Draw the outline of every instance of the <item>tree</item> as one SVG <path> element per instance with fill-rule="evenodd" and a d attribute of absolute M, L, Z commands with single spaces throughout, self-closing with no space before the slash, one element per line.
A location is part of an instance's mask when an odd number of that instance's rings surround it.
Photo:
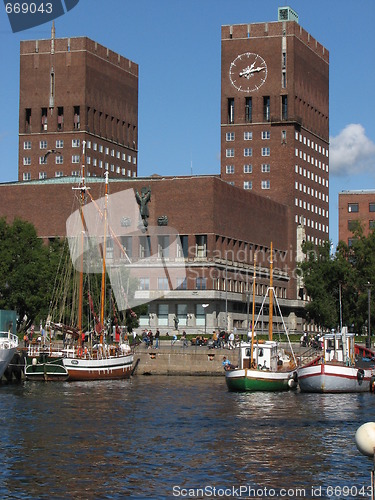
<path fill-rule="evenodd" d="M 47 315 L 49 300 L 58 257 L 60 250 L 60 245 L 58 241 L 49 246 L 44 245 L 42 240 L 38 238 L 34 225 L 16 218 L 9 226 L 4 219 L 0 219 L 0 236 L 1 240 L 0 253 L 0 308 L 17 310 L 19 318 L 19 325 L 23 322 L 26 329 L 33 322 Z"/>

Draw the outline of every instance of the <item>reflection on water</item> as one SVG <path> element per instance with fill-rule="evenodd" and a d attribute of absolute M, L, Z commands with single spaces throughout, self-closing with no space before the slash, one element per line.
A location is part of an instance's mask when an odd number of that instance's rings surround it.
<path fill-rule="evenodd" d="M 375 420 L 374 396 L 370 394 L 333 395 L 303 394 L 297 392 L 277 393 L 229 393 L 222 377 L 137 377 L 130 381 L 66 383 L 28 383 L 0 387 L 1 415 L 0 498 L 112 498 L 172 498 L 173 486 L 192 488 L 211 486 L 222 488 L 244 485 L 278 488 L 316 487 L 369 485 L 370 462 L 360 456 L 354 442 L 354 433 L 363 422 Z M 323 494 L 319 498 L 329 498 Z"/>

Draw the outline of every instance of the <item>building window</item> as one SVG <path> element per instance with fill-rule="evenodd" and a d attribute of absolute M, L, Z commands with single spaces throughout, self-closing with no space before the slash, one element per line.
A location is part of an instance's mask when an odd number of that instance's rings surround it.
<path fill-rule="evenodd" d="M 23 149 L 26 150 L 31 150 L 31 141 L 24 141 Z"/>
<path fill-rule="evenodd" d="M 244 173 L 252 173 L 252 164 L 245 164 L 243 168 Z"/>
<path fill-rule="evenodd" d="M 226 135 L 226 141 L 234 141 L 235 137 L 235 136 L 234 132 L 227 132 Z"/>
<path fill-rule="evenodd" d="M 288 97 L 287 95 L 283 95 L 282 98 L 282 120 L 287 120 L 288 118 Z"/>
<path fill-rule="evenodd" d="M 55 173 L 55 177 L 63 177 L 63 172 L 61 171 L 56 171 Z"/>
<path fill-rule="evenodd" d="M 177 245 L 177 258 L 188 258 L 188 236 L 186 235 L 180 235 L 179 241 Z"/>
<path fill-rule="evenodd" d="M 64 140 L 56 140 L 56 148 L 63 148 L 64 146 Z"/>
<path fill-rule="evenodd" d="M 252 97 L 246 97 L 245 100 L 245 122 L 247 123 L 251 123 L 252 121 Z"/>
<path fill-rule="evenodd" d="M 161 235 L 159 236 L 158 237 L 158 258 L 169 258 L 169 246 L 170 244 L 168 235 Z"/>
<path fill-rule="evenodd" d="M 261 172 L 264 173 L 269 173 L 270 171 L 270 164 L 262 164 L 261 167 Z"/>
<path fill-rule="evenodd" d="M 80 155 L 72 155 L 72 163 L 75 164 L 79 163 L 80 161 Z"/>
<path fill-rule="evenodd" d="M 124 253 L 125 258 L 129 258 L 129 260 L 132 256 L 132 236 L 121 236 L 120 239 L 121 243 Z"/>
<path fill-rule="evenodd" d="M 64 108 L 62 107 L 58 107 L 57 124 L 57 129 L 59 130 L 63 130 L 64 118 Z"/>
<path fill-rule="evenodd" d="M 31 165 L 31 157 L 24 157 L 23 160 L 23 165 Z"/>
<path fill-rule="evenodd" d="M 286 71 L 282 71 L 282 88 L 284 88 L 285 90 L 286 86 Z"/>
<path fill-rule="evenodd" d="M 358 203 L 349 203 L 348 206 L 348 212 L 350 213 L 357 212 L 359 211 L 359 207 Z"/>
<path fill-rule="evenodd" d="M 72 147 L 75 148 L 80 147 L 80 139 L 72 139 Z"/>
<path fill-rule="evenodd" d="M 196 307 L 196 325 L 199 326 L 205 326 L 206 322 L 206 310 L 201 304 L 197 304 Z"/>
<path fill-rule="evenodd" d="M 226 174 L 234 174 L 235 169 L 234 165 L 227 165 L 226 168 Z"/>
<path fill-rule="evenodd" d="M 263 117 L 264 121 L 270 121 L 270 97 L 268 96 L 264 96 L 263 99 Z"/>
<path fill-rule="evenodd" d="M 47 179 L 47 172 L 39 172 L 39 179 Z"/>
<path fill-rule="evenodd" d="M 252 181 L 244 181 L 244 189 L 247 190 L 251 190 L 252 188 Z"/>
<path fill-rule="evenodd" d="M 369 212 L 375 212 L 375 203 L 369 203 Z"/>
<path fill-rule="evenodd" d="M 244 132 L 244 140 L 252 140 L 253 134 L 252 132 L 248 131 L 246 132 Z"/>
<path fill-rule="evenodd" d="M 25 111 L 25 131 L 26 133 L 30 133 L 31 131 L 31 108 L 26 108 Z"/>
<path fill-rule="evenodd" d="M 147 258 L 151 256 L 151 246 L 150 237 L 146 236 L 141 236 L 139 239 L 139 257 L 142 258 Z"/>
<path fill-rule="evenodd" d="M 164 277 L 162 278 L 158 278 L 158 290 L 169 290 L 168 279 Z"/>
<path fill-rule="evenodd" d="M 206 258 L 207 256 L 207 235 L 196 235 L 196 257 L 199 258 Z"/>
<path fill-rule="evenodd" d="M 229 124 L 233 124 L 234 122 L 234 98 L 228 98 L 228 122 Z"/>
<path fill-rule="evenodd" d="M 75 130 L 79 130 L 80 128 L 80 106 L 74 106 L 74 118 L 73 116 L 74 128 Z"/>
<path fill-rule="evenodd" d="M 263 180 L 261 183 L 261 188 L 265 190 L 270 189 L 270 181 L 268 180 Z"/>
<path fill-rule="evenodd" d="M 203 277 L 197 277 L 196 280 L 196 289 L 199 290 L 206 290 L 207 288 L 207 278 Z"/>
<path fill-rule="evenodd" d="M 245 148 L 244 151 L 244 155 L 245 157 L 249 157 L 252 156 L 252 148 Z"/>
<path fill-rule="evenodd" d="M 270 156 L 270 148 L 268 147 L 264 148 L 262 148 L 262 156 Z"/>
<path fill-rule="evenodd" d="M 369 220 L 369 228 L 370 230 L 374 230 L 375 228 L 375 221 L 373 220 Z"/>
<path fill-rule="evenodd" d="M 23 180 L 26 181 L 31 180 L 31 174 L 30 172 L 26 172 L 24 173 L 23 174 Z"/>
<path fill-rule="evenodd" d="M 286 143 L 286 137 L 287 139 L 286 130 L 282 130 L 281 133 L 281 141 L 282 143 Z"/>
<path fill-rule="evenodd" d="M 263 140 L 269 140 L 270 138 L 270 131 L 262 131 L 261 136 Z"/>
<path fill-rule="evenodd" d="M 47 122 L 48 118 L 47 112 L 47 108 L 42 108 L 41 113 L 41 131 L 46 131 L 48 130 L 48 126 Z"/>
<path fill-rule="evenodd" d="M 141 278 L 143 277 L 139 278 L 139 290 L 149 290 L 150 288 L 150 281 L 148 277 L 146 278 Z"/>
<path fill-rule="evenodd" d="M 41 140 L 40 143 L 40 149 L 47 149 L 47 141 L 43 140 Z"/>
<path fill-rule="evenodd" d="M 63 164 L 63 156 L 61 155 L 56 155 L 55 158 L 55 164 L 59 165 Z"/>
<path fill-rule="evenodd" d="M 47 158 L 44 156 L 40 156 L 39 159 L 39 163 L 40 165 L 47 164 Z"/>
<path fill-rule="evenodd" d="M 168 326 L 168 322 L 169 308 L 168 304 L 158 304 L 158 325 L 161 326 Z"/>
<path fill-rule="evenodd" d="M 109 147 L 105 147 L 105 151 L 104 151 L 106 155 L 109 155 Z"/>
<path fill-rule="evenodd" d="M 77 170 L 75 170 L 71 172 L 71 175 L 74 177 L 78 177 L 80 176 L 80 172 Z"/>
<path fill-rule="evenodd" d="M 187 325 L 187 320 L 188 308 L 187 304 L 177 304 L 177 316 L 179 320 L 179 324 L 182 328 L 183 325 L 183 327 Z"/>
<path fill-rule="evenodd" d="M 226 149 L 226 155 L 227 159 L 229 157 L 234 157 L 235 153 L 234 155 L 234 149 Z"/>
<path fill-rule="evenodd" d="M 349 231 L 354 232 L 359 225 L 359 221 L 355 220 L 348 220 L 348 229 Z"/>

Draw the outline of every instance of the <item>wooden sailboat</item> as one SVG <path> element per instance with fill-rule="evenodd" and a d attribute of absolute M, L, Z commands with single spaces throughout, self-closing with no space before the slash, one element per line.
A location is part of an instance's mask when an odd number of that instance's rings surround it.
<path fill-rule="evenodd" d="M 27 378 L 38 380 L 105 380 L 129 378 L 132 372 L 133 364 L 133 354 L 128 344 L 124 343 L 117 345 L 106 343 L 104 338 L 105 328 L 105 303 L 106 255 L 108 176 L 106 171 L 105 192 L 105 206 L 102 218 L 104 229 L 102 251 L 102 274 L 100 300 L 100 314 L 97 323 L 96 331 L 99 335 L 99 340 L 95 346 L 84 346 L 85 333 L 83 327 L 83 312 L 84 302 L 83 298 L 84 282 L 84 245 L 83 240 L 86 230 L 86 226 L 83 209 L 87 190 L 85 179 L 85 141 L 83 147 L 82 175 L 78 189 L 80 193 L 80 202 L 79 211 L 81 226 L 79 230 L 81 243 L 79 275 L 78 320 L 76 326 L 69 327 L 56 323 L 51 323 L 54 329 L 60 330 L 72 338 L 72 346 L 66 347 L 57 351 L 50 348 L 43 349 L 36 352 L 30 352 L 26 359 L 25 372 Z"/>
<path fill-rule="evenodd" d="M 245 343 L 241 345 L 239 349 L 238 368 L 225 370 L 225 374 L 227 386 L 230 391 L 244 391 L 248 392 L 261 391 L 281 391 L 296 387 L 296 362 L 292 348 L 291 346 L 292 360 L 288 359 L 280 348 L 277 342 L 273 340 L 273 299 L 277 300 L 273 286 L 273 251 L 271 242 L 270 273 L 270 285 L 268 289 L 269 303 L 269 337 L 268 341 L 262 342 L 255 339 L 256 327 L 264 305 L 266 297 L 264 299 L 256 321 L 254 323 L 255 309 L 255 289 L 256 267 L 256 258 L 254 262 L 253 293 L 252 318 L 252 338 L 251 343 Z M 288 333 L 284 321 L 283 323 L 289 341 Z M 279 307 L 280 316 L 281 312 Z"/>

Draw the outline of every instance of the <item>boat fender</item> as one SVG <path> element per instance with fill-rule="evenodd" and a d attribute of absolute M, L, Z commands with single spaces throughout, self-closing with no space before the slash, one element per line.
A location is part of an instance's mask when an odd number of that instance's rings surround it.
<path fill-rule="evenodd" d="M 360 384 L 364 378 L 364 370 L 362 369 L 358 369 L 357 374 L 357 379 Z"/>
<path fill-rule="evenodd" d="M 375 391 L 375 376 L 372 376 L 370 380 L 370 390 L 373 394 Z"/>
<path fill-rule="evenodd" d="M 32 365 L 35 366 L 36 366 L 37 362 L 37 360 L 38 359 L 34 358 L 32 360 Z"/>
<path fill-rule="evenodd" d="M 288 384 L 289 388 L 294 389 L 297 387 L 297 382 L 292 378 L 291 377 L 288 381 Z"/>

